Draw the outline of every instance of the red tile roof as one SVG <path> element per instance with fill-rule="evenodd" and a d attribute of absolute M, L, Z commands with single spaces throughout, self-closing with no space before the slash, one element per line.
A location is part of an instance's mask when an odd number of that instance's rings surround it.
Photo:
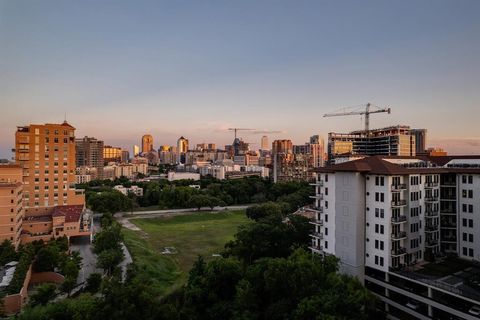
<path fill-rule="evenodd" d="M 84 205 L 65 205 L 61 206 L 56 206 L 52 215 L 52 217 L 66 216 L 65 217 L 65 222 L 75 222 L 79 221 L 82 213 L 84 209 Z"/>
<path fill-rule="evenodd" d="M 457 156 L 435 157 L 420 156 L 416 157 L 375 156 L 371 156 L 360 159 L 341 163 L 317 169 L 316 171 L 325 173 L 340 172 L 361 172 L 373 174 L 388 175 L 419 174 L 448 173 L 448 172 L 457 173 L 471 173 L 480 174 L 480 168 L 441 167 L 453 159 L 480 159 L 480 156 Z M 426 161 L 428 161 L 437 166 L 421 167 L 408 167 L 387 161 L 389 159 L 416 159 Z"/>

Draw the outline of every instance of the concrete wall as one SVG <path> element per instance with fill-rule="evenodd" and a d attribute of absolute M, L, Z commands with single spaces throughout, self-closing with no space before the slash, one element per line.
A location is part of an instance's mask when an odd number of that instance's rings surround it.
<path fill-rule="evenodd" d="M 20 311 L 23 305 L 27 302 L 28 292 L 28 286 L 30 282 L 32 273 L 32 265 L 28 270 L 22 287 L 19 293 L 6 296 L 3 300 L 4 306 L 4 311 L 6 315 L 14 314 Z"/>
<path fill-rule="evenodd" d="M 365 237 L 365 179 L 360 173 L 350 172 L 338 172 L 334 174 L 336 187 L 335 194 L 335 255 L 340 258 L 341 262 L 340 268 L 342 272 L 358 277 L 362 282 L 364 277 Z"/>

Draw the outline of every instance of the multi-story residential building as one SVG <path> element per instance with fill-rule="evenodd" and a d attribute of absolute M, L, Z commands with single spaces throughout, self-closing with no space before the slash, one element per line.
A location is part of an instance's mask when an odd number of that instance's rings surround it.
<path fill-rule="evenodd" d="M 121 162 L 124 163 L 128 163 L 130 160 L 130 156 L 128 150 L 122 150 L 121 153 Z"/>
<path fill-rule="evenodd" d="M 33 125 L 18 127 L 15 137 L 15 162 L 23 167 L 23 176 L 24 204 L 28 213 L 28 208 L 41 207 L 52 207 L 58 205 L 83 205 L 85 201 L 83 190 L 75 190 L 75 128 L 66 122 L 59 124 Z"/>
<path fill-rule="evenodd" d="M 103 141 L 90 137 L 85 136 L 84 138 L 80 139 L 76 139 L 75 143 L 76 145 L 76 167 L 93 167 L 97 169 L 96 174 L 93 178 L 96 179 L 103 179 L 103 168 L 104 164 L 103 151 L 104 144 Z"/>
<path fill-rule="evenodd" d="M 374 156 L 372 155 L 397 156 L 415 156 L 417 147 L 415 137 L 417 136 L 411 128 L 407 126 L 394 126 L 391 127 L 366 131 L 355 131 L 347 134 L 341 133 L 329 133 L 328 138 L 328 160 L 330 164 L 335 164 L 335 159 L 339 156 L 346 156 L 344 154 Z M 422 132 L 422 129 L 417 129 L 417 132 Z M 424 137 L 426 131 L 423 131 Z"/>
<path fill-rule="evenodd" d="M 411 134 L 415 136 L 415 151 L 416 155 L 424 155 L 426 154 L 427 146 L 426 147 L 427 141 L 427 129 L 411 129 Z"/>
<path fill-rule="evenodd" d="M 104 163 L 111 163 L 109 162 L 121 163 L 122 161 L 122 148 L 120 147 L 115 147 L 108 145 L 103 147 L 103 155 Z"/>
<path fill-rule="evenodd" d="M 23 185 L 22 180 L 23 170 L 21 166 L 8 164 L 0 164 L 0 242 L 7 240 L 11 241 L 17 250 L 21 240 L 22 224 L 24 216 L 24 209 L 22 201 L 23 193 Z"/>
<path fill-rule="evenodd" d="M 478 234 L 480 226 L 480 157 L 390 157 L 374 156 L 317 169 L 315 204 L 311 210 L 316 214 L 311 249 L 315 253 L 338 256 L 341 263 L 341 271 L 356 276 L 379 298 L 380 306 L 393 318 L 412 319 L 479 319 L 475 308 L 480 307 L 480 288 L 477 283 L 480 276 L 480 238 Z M 444 258 L 448 254 L 458 256 Z"/>
<path fill-rule="evenodd" d="M 284 140 L 277 140 L 273 141 L 272 146 L 272 154 L 284 153 L 289 154 L 289 153 L 293 153 L 293 146 L 292 141 L 287 139 L 282 139 Z"/>
<path fill-rule="evenodd" d="M 152 135 L 148 134 L 142 136 L 142 153 L 146 153 L 150 152 L 154 150 L 153 143 L 153 139 Z"/>

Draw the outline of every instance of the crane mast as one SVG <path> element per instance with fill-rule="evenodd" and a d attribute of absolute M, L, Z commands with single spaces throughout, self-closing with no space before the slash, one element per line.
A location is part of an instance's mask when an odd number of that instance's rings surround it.
<path fill-rule="evenodd" d="M 370 114 L 379 113 L 386 113 L 390 114 L 391 112 L 391 108 L 382 108 L 376 107 L 371 104 L 372 103 L 368 103 L 364 106 L 365 110 L 355 111 L 349 111 L 330 113 L 324 114 L 324 117 L 344 116 L 351 115 L 365 115 L 365 132 L 368 132 L 370 127 Z M 372 107 L 376 108 L 372 110 Z"/>

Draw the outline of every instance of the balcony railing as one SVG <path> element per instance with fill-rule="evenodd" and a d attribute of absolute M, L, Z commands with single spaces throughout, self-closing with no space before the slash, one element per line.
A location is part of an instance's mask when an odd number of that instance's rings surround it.
<path fill-rule="evenodd" d="M 310 235 L 313 237 L 320 239 L 323 239 L 323 233 L 319 232 L 312 232 Z"/>
<path fill-rule="evenodd" d="M 311 198 L 321 200 L 323 200 L 323 193 L 321 193 L 317 194 L 309 197 Z"/>
<path fill-rule="evenodd" d="M 425 184 L 425 188 L 436 188 L 440 185 L 439 184 L 438 182 L 428 182 L 426 183 Z"/>
<path fill-rule="evenodd" d="M 439 225 L 426 225 L 425 230 L 427 232 L 433 232 L 438 231 L 439 227 Z"/>
<path fill-rule="evenodd" d="M 318 207 L 315 206 L 311 207 L 305 207 L 305 210 L 312 211 L 318 213 L 323 213 L 323 207 Z"/>
<path fill-rule="evenodd" d="M 431 247 L 438 246 L 438 240 L 436 239 L 429 239 L 431 240 L 427 240 L 425 244 L 426 247 Z"/>
<path fill-rule="evenodd" d="M 437 217 L 439 214 L 438 210 L 428 210 L 425 212 L 425 216 L 428 217 Z"/>
<path fill-rule="evenodd" d="M 397 207 L 406 206 L 406 200 L 402 199 L 403 200 L 395 200 L 391 201 L 391 206 L 393 207 Z"/>
<path fill-rule="evenodd" d="M 400 240 L 406 238 L 406 232 L 404 231 L 399 231 L 401 232 L 396 232 L 391 234 L 392 239 L 395 240 Z"/>
<path fill-rule="evenodd" d="M 323 251 L 323 246 L 319 245 L 317 246 L 313 246 L 313 245 L 308 248 L 312 250 L 312 251 L 321 252 Z"/>
<path fill-rule="evenodd" d="M 407 218 L 405 215 L 399 215 L 401 216 L 393 217 L 391 218 L 391 222 L 394 223 L 401 223 L 406 222 Z"/>
<path fill-rule="evenodd" d="M 309 222 L 314 225 L 323 226 L 323 220 L 321 219 L 317 219 Z"/>
<path fill-rule="evenodd" d="M 309 184 L 313 186 L 318 186 L 323 187 L 324 183 L 323 180 L 318 180 L 312 183 Z"/>
<path fill-rule="evenodd" d="M 406 249 L 402 247 L 400 247 L 396 249 L 392 249 L 391 253 L 393 257 L 394 256 L 398 256 L 405 255 L 406 253 Z"/>
<path fill-rule="evenodd" d="M 395 191 L 406 190 L 407 186 L 405 185 L 407 184 L 401 183 L 397 184 L 392 184 L 391 187 L 392 191 Z"/>
<path fill-rule="evenodd" d="M 439 197 L 437 196 L 427 196 L 429 197 L 425 197 L 425 202 L 435 202 L 439 201 Z"/>

